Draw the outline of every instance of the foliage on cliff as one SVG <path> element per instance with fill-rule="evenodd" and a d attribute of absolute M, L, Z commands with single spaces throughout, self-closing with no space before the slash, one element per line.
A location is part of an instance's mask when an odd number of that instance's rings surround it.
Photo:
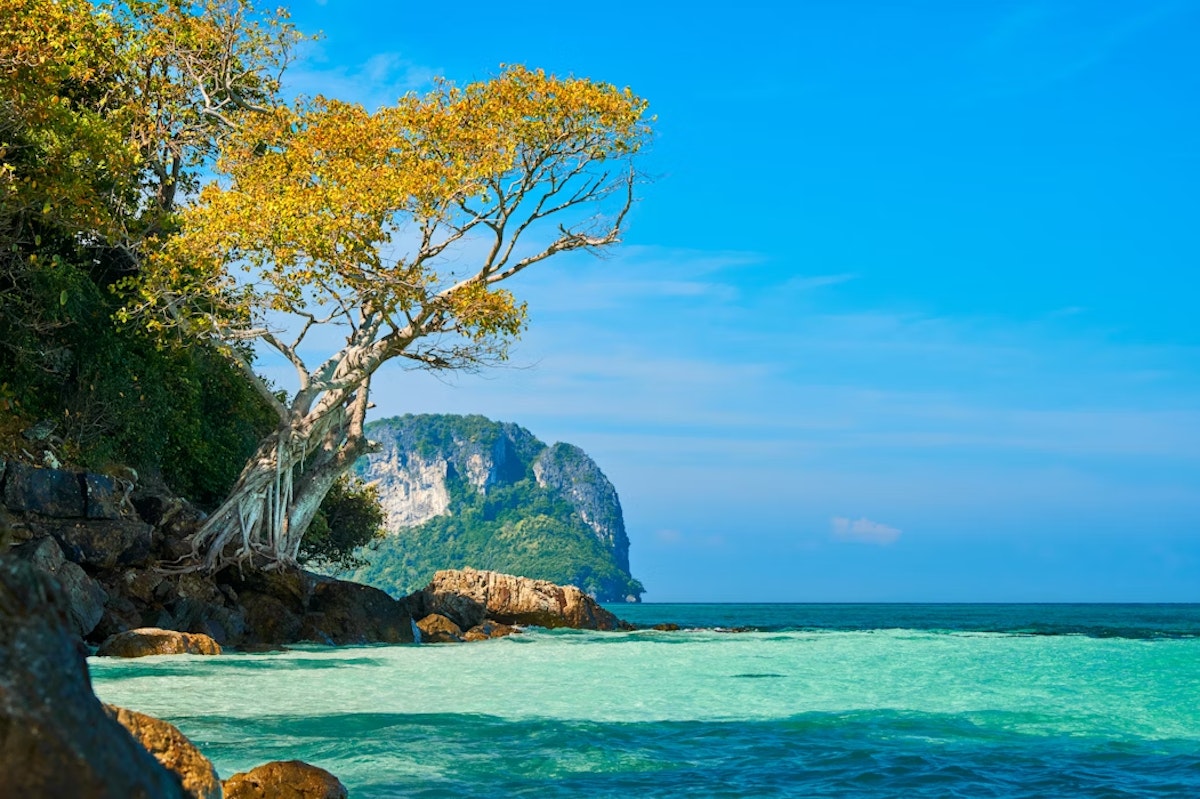
<path fill-rule="evenodd" d="M 116 463 L 134 466 L 144 477 L 160 477 L 175 490 L 210 508 L 227 492 L 259 438 L 272 427 L 268 407 L 213 346 L 153 339 L 144 332 L 115 325 L 111 316 L 125 301 L 115 284 L 138 273 L 140 260 L 173 231 L 176 195 L 195 186 L 194 178 L 220 135 L 223 124 L 203 111 L 229 99 L 184 77 L 185 66 L 197 75 L 211 74 L 222 53 L 248 54 L 247 46 L 261 48 L 259 58 L 272 63 L 282 48 L 268 46 L 266 29 L 230 16 L 253 10 L 216 2 L 118 2 L 103 10 L 84 0 L 0 0 L 0 452 L 35 447 L 19 434 L 34 423 L 53 428 L 48 437 L 62 459 L 97 470 Z M 248 98 L 262 98 L 275 90 L 257 69 L 236 88 Z M 279 17 L 266 24 L 286 40 L 293 35 Z M 240 29 L 241 40 L 227 47 L 219 42 Z"/>
<path fill-rule="evenodd" d="M 438 569 L 473 567 L 574 585 L 604 601 L 622 601 L 645 590 L 628 572 L 627 541 L 615 492 L 594 463 L 579 448 L 559 443 L 549 447 L 518 425 L 494 422 L 482 416 L 412 415 L 374 422 L 367 427 L 371 436 L 403 453 L 402 458 L 445 464 L 448 512 L 408 528 L 393 530 L 368 554 L 369 563 L 352 572 L 353 578 L 401 595 L 424 587 Z M 581 503 L 564 481 L 540 482 L 535 473 L 546 462 L 555 464 L 555 475 L 570 472 L 580 485 L 606 485 L 608 494 L 597 492 L 600 504 Z M 482 491 L 472 483 L 468 463 L 484 461 L 487 476 L 475 475 L 486 484 Z M 601 534 L 587 522 L 602 515 L 611 525 Z M 376 476 L 366 458 L 357 465 L 359 475 Z"/>

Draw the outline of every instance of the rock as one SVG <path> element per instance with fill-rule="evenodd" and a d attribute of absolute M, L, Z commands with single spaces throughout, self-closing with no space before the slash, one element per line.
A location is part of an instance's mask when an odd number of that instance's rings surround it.
<path fill-rule="evenodd" d="M 98 644 L 117 634 L 141 627 L 146 626 L 141 614 L 137 605 L 128 598 L 110 590 L 102 617 L 87 639 L 90 643 Z"/>
<path fill-rule="evenodd" d="M 415 623 L 421 634 L 421 643 L 455 643 L 464 641 L 462 629 L 447 617 L 439 614 L 430 614 Z"/>
<path fill-rule="evenodd" d="M 397 643 L 413 641 L 411 618 L 406 606 L 379 589 L 355 583 L 318 577 L 309 599 L 301 637 L 335 645 L 362 644 L 373 642 Z"/>
<path fill-rule="evenodd" d="M 278 596 L 244 589 L 238 592 L 245 615 L 245 634 L 243 643 L 277 645 L 295 642 L 301 640 L 301 633 L 304 628 L 303 605 L 293 597 L 284 596 L 291 601 L 285 601 Z"/>
<path fill-rule="evenodd" d="M 105 714 L 122 725 L 161 765 L 179 776 L 185 794 L 196 799 L 222 799 L 221 782 L 213 765 L 176 727 L 165 721 L 134 711 L 110 705 L 104 705 Z"/>
<path fill-rule="evenodd" d="M 469 629 L 489 618 L 504 624 L 553 628 L 568 627 L 579 629 L 616 630 L 620 623 L 617 618 L 577 588 L 570 586 L 559 586 L 554 583 L 492 572 L 464 569 L 439 571 L 422 593 L 426 612 L 447 616 L 462 628 Z"/>
<path fill-rule="evenodd" d="M 194 654 L 199 655 L 221 655 L 221 647 L 209 636 L 196 633 L 186 633 L 156 628 L 140 628 L 116 634 L 103 642 L 97 652 L 98 656 L 131 658 L 154 655 Z"/>
<path fill-rule="evenodd" d="M 658 631 L 678 631 L 681 629 L 679 625 L 674 623 L 660 623 L 652 626 L 651 629 Z"/>
<path fill-rule="evenodd" d="M 85 473 L 83 477 L 86 517 L 90 519 L 122 519 L 128 501 L 126 497 L 128 487 L 112 476 Z"/>
<path fill-rule="evenodd" d="M 247 626 L 245 610 L 239 606 L 227 607 L 221 603 L 186 597 L 182 597 L 174 601 L 158 614 L 153 626 L 174 630 L 180 630 L 209 637 L 219 644 L 228 645 L 240 641 L 244 636 Z"/>
<path fill-rule="evenodd" d="M 98 582 L 90 577 L 80 566 L 65 559 L 57 542 L 50 536 L 20 544 L 12 549 L 11 556 L 25 561 L 56 579 L 62 589 L 67 606 L 69 625 L 73 632 L 81 638 L 86 637 L 97 626 L 103 615 L 108 595 Z"/>
<path fill-rule="evenodd" d="M 32 531 L 41 535 L 52 535 L 59 543 L 67 559 L 93 569 L 110 570 L 123 566 L 146 565 L 150 557 L 153 532 L 151 526 L 135 519 L 101 520 L 88 520 L 37 519 L 31 518 L 26 521 Z"/>
<path fill-rule="evenodd" d="M 224 782 L 225 799 L 346 799 L 348 794 L 344 785 L 328 771 L 296 760 L 271 762 L 257 767 L 248 772 L 236 774 Z"/>
<path fill-rule="evenodd" d="M 473 627 L 464 634 L 464 640 L 470 642 L 502 637 L 520 632 L 518 628 L 508 625 L 501 624 L 491 620 L 485 620 L 484 622 Z"/>
<path fill-rule="evenodd" d="M 12 461 L 8 465 L 4 487 L 4 502 L 10 510 L 30 512 L 58 518 L 79 518 L 85 515 L 84 497 L 79 473 L 67 470 L 39 468 Z"/>
<path fill-rule="evenodd" d="M 182 498 L 173 496 L 161 487 L 139 485 L 130 496 L 130 501 L 138 515 L 143 521 L 153 526 L 156 534 L 154 542 L 156 553 L 160 559 L 169 562 L 191 555 L 192 547 L 187 538 L 205 521 L 206 514 Z"/>
<path fill-rule="evenodd" d="M 71 797 L 75 799 L 173 799 L 184 797 L 178 778 L 159 764 L 121 725 L 107 716 L 92 691 L 84 651 L 66 623 L 68 608 L 57 583 L 28 563 L 6 557 L 0 560 L 0 768 L 4 776 L 0 794 L 15 797 Z"/>

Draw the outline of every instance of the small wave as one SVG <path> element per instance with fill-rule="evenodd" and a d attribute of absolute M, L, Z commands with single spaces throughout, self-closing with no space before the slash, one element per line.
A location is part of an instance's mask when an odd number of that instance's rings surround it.
<path fill-rule="evenodd" d="M 782 678 L 784 678 L 786 675 L 775 673 L 741 673 L 732 675 L 733 678 L 748 679 Z"/>

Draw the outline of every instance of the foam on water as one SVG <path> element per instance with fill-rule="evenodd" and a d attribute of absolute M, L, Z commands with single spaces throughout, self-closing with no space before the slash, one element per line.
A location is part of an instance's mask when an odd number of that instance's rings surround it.
<path fill-rule="evenodd" d="M 752 796 L 1158 796 L 1200 794 L 1200 638 L 1140 639 L 885 629 L 844 631 L 582 633 L 541 631 L 472 645 L 330 649 L 302 648 L 287 653 L 91 661 L 97 691 L 104 700 L 174 721 L 209 754 L 224 776 L 267 760 L 298 757 L 324 766 L 343 778 L 355 796 L 436 795 L 662 796 L 691 795 Z"/>

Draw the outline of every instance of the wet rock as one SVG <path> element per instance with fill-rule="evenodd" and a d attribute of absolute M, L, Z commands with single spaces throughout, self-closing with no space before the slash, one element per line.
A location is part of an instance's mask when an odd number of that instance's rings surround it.
<path fill-rule="evenodd" d="M 321 579 L 314 586 L 308 604 L 303 637 L 338 645 L 361 644 L 372 642 L 400 643 L 413 641 L 411 618 L 405 606 L 379 589 L 355 583 L 331 579 Z"/>
<path fill-rule="evenodd" d="M 502 637 L 520 632 L 518 628 L 508 625 L 503 624 L 490 620 L 485 620 L 484 622 L 468 630 L 464 635 L 464 640 L 470 642 Z"/>
<path fill-rule="evenodd" d="M 447 617 L 439 614 L 430 614 L 415 623 L 420 632 L 421 643 L 455 643 L 464 641 L 462 629 Z"/>
<path fill-rule="evenodd" d="M 162 767 L 122 726 L 107 716 L 92 691 L 82 644 L 67 627 L 68 608 L 58 584 L 28 563 L 7 557 L 0 560 L 0 769 L 4 773 L 2 795 L 16 797 L 71 797 L 75 799 L 173 799 L 184 796 L 177 777 Z"/>
<path fill-rule="evenodd" d="M 165 721 L 134 711 L 110 705 L 104 705 L 105 713 L 124 727 L 160 764 L 179 777 L 185 794 L 196 799 L 222 799 L 222 785 L 214 766 L 176 727 Z"/>
<path fill-rule="evenodd" d="M 62 518 L 79 518 L 85 515 L 84 497 L 79 472 L 57 469 L 40 468 L 17 462 L 8 463 L 4 484 L 4 502 L 10 510 L 36 513 L 41 515 Z"/>
<path fill-rule="evenodd" d="M 69 626 L 81 639 L 91 633 L 103 616 L 108 595 L 98 582 L 90 577 L 79 565 L 66 560 L 57 542 L 52 537 L 45 537 L 21 544 L 13 548 L 10 556 L 25 561 L 56 579 L 62 589 L 67 608 Z"/>
<path fill-rule="evenodd" d="M 344 785 L 328 771 L 301 761 L 293 760 L 271 762 L 257 767 L 248 772 L 236 774 L 224 782 L 225 799 L 346 799 L 348 794 Z"/>
<path fill-rule="evenodd" d="M 121 567 L 147 564 L 151 553 L 152 529 L 149 525 L 135 519 L 101 520 L 73 520 L 38 518 L 29 518 L 26 523 L 36 534 L 53 536 L 59 543 L 67 559 L 96 570 L 111 570 Z"/>
<path fill-rule="evenodd" d="M 552 628 L 567 627 L 580 629 L 611 630 L 618 629 L 620 622 L 616 617 L 574 586 L 559 586 L 553 583 L 494 572 L 465 569 L 438 571 L 429 586 L 422 591 L 424 610 L 447 616 L 462 628 L 469 629 L 489 618 L 504 624 Z"/>
<path fill-rule="evenodd" d="M 186 633 L 156 628 L 140 628 L 116 634 L 102 643 L 97 652 L 98 656 L 131 658 L 154 655 L 192 654 L 197 655 L 221 655 L 221 647 L 209 636 L 197 633 Z"/>
<path fill-rule="evenodd" d="M 660 623 L 652 626 L 651 629 L 659 631 L 680 631 L 680 625 L 673 623 Z"/>

